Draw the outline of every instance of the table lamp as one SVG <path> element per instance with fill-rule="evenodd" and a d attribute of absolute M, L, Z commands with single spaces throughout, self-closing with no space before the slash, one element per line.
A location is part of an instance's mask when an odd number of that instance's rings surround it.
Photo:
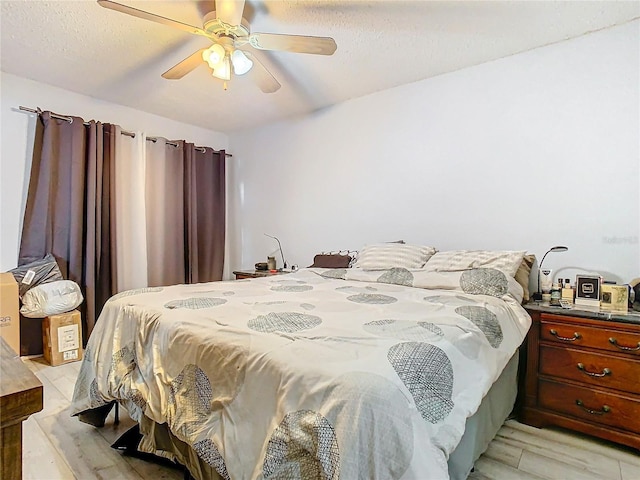
<path fill-rule="evenodd" d="M 543 263 L 548 253 L 553 252 L 564 252 L 568 250 L 568 247 L 564 246 L 554 246 L 547 251 L 542 258 L 539 264 L 537 275 L 537 291 L 531 296 L 532 300 L 537 301 L 542 301 L 542 294 L 540 286 L 540 272 L 542 268 Z"/>
<path fill-rule="evenodd" d="M 264 233 L 265 236 L 272 238 L 276 240 L 278 244 L 282 259 L 283 259 L 283 268 L 285 271 L 288 267 L 287 263 L 284 256 L 282 249 L 281 244 L 278 238 L 274 236 Z"/>

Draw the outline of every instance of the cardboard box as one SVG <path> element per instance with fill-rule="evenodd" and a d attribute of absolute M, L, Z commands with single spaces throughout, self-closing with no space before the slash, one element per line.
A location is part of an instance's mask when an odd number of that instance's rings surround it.
<path fill-rule="evenodd" d="M 20 353 L 20 321 L 18 305 L 19 305 L 18 296 L 18 286 L 12 274 L 10 273 L 0 273 L 0 334 L 11 348 L 18 354 Z"/>
<path fill-rule="evenodd" d="M 52 366 L 56 366 L 81 360 L 83 352 L 82 347 L 81 315 L 79 311 L 73 310 L 71 312 L 45 317 L 42 328 L 43 336 L 43 352 L 45 360 Z"/>

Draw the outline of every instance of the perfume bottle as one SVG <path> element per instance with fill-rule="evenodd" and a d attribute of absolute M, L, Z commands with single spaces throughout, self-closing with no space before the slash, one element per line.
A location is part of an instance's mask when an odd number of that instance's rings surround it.
<path fill-rule="evenodd" d="M 559 283 L 555 282 L 557 283 L 553 283 L 550 293 L 550 305 L 553 306 L 560 306 L 561 293 L 561 289 Z"/>
<path fill-rule="evenodd" d="M 575 290 L 570 284 L 570 279 L 565 279 L 565 281 L 564 285 L 562 289 L 561 296 L 562 299 L 572 303 L 574 302 L 575 294 Z"/>

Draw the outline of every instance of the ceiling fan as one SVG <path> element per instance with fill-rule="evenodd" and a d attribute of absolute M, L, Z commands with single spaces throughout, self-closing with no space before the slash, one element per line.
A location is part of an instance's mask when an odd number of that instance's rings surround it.
<path fill-rule="evenodd" d="M 212 70 L 213 76 L 222 80 L 226 90 L 226 82 L 231 79 L 231 74 L 243 75 L 252 70 L 252 78 L 263 92 L 272 93 L 278 90 L 281 85 L 258 59 L 251 52 L 250 47 L 261 50 L 270 50 L 323 55 L 332 55 L 337 47 L 333 38 L 309 36 L 262 33 L 251 33 L 248 21 L 242 17 L 245 0 L 215 0 L 215 9 L 204 16 L 203 29 L 109 0 L 97 0 L 101 6 L 110 9 L 179 29 L 189 33 L 206 37 L 212 41 L 210 48 L 200 49 L 162 74 L 165 79 L 180 79 L 205 61 Z"/>

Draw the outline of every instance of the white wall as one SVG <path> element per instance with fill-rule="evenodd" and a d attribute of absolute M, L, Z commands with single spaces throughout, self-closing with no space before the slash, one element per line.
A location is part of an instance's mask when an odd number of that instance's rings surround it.
<path fill-rule="evenodd" d="M 92 119 L 118 124 L 128 131 L 143 131 L 149 135 L 185 140 L 219 149 L 228 149 L 228 136 L 222 133 L 175 121 L 120 105 L 107 102 L 6 73 L 0 72 L 1 111 L 0 204 L 0 271 L 5 271 L 16 266 L 23 215 L 28 186 L 31 162 L 33 137 L 35 132 L 35 115 L 27 114 L 18 111 L 19 106 L 51 110 L 57 113 L 79 116 L 87 120 Z"/>
<path fill-rule="evenodd" d="M 280 237 L 290 264 L 310 265 L 314 254 L 322 250 L 358 248 L 367 243 L 403 239 L 411 243 L 433 245 L 440 249 L 525 249 L 541 257 L 550 246 L 564 243 L 570 251 L 548 255 L 545 267 L 562 270 L 562 276 L 573 276 L 571 267 L 604 273 L 605 277 L 625 281 L 640 275 L 639 225 L 640 91 L 640 20 L 586 36 L 353 100 L 305 117 L 229 135 L 234 157 L 230 174 L 231 194 L 231 268 L 248 267 L 275 251 L 275 242 L 262 235 L 266 232 Z"/>

